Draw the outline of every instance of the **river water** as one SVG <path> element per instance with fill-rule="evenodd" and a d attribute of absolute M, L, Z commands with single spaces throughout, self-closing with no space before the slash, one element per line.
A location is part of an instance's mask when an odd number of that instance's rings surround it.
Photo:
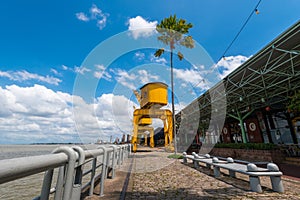
<path fill-rule="evenodd" d="M 0 185 L 0 200 L 14 200 L 31 199 L 39 195 L 41 191 L 41 188 L 43 180 L 44 172 L 37 174 L 20 179 L 6 183 Z M 0 160 L 15 158 L 32 156 L 48 154 L 52 152 L 56 148 L 64 145 L 0 145 Z M 97 145 L 90 144 L 90 145 L 81 146 L 85 149 L 93 149 L 97 147 Z M 56 174 L 56 169 L 55 172 Z"/>

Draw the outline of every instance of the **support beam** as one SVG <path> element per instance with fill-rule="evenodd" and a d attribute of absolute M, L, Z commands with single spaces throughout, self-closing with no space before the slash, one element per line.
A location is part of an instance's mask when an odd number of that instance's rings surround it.
<path fill-rule="evenodd" d="M 229 113 L 228 115 L 233 118 L 238 120 L 240 125 L 242 136 L 243 143 L 247 143 L 248 142 L 247 140 L 246 133 L 244 125 L 244 120 L 253 112 L 252 110 L 248 112 L 243 116 L 242 117 L 242 113 L 241 113 L 237 110 L 236 109 L 237 116 L 234 115 Z"/>

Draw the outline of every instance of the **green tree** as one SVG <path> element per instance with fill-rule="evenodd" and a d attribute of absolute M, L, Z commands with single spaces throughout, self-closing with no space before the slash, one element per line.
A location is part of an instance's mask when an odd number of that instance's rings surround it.
<path fill-rule="evenodd" d="M 177 19 L 175 15 L 169 17 L 164 19 L 157 25 L 156 29 L 160 36 L 158 36 L 158 40 L 162 42 L 164 44 L 169 47 L 170 55 L 171 78 L 172 105 L 173 125 L 173 130 L 172 130 L 174 138 L 175 153 L 177 153 L 176 135 L 175 130 L 176 130 L 175 125 L 175 116 L 174 99 L 174 95 L 173 72 L 173 57 L 174 51 L 176 46 L 183 46 L 189 48 L 194 48 L 194 41 L 192 37 L 192 36 L 185 35 L 189 33 L 189 29 L 193 27 L 192 23 L 187 23 L 186 20 L 182 19 Z M 164 48 L 160 48 L 154 53 L 155 57 L 160 57 L 164 54 L 165 50 Z M 184 56 L 179 50 L 177 53 L 179 60 L 183 60 Z"/>
<path fill-rule="evenodd" d="M 291 112 L 295 114 L 295 115 L 299 115 L 300 111 L 300 91 L 296 91 L 292 97 L 290 97 L 290 102 L 289 100 L 288 108 L 289 112 Z"/>

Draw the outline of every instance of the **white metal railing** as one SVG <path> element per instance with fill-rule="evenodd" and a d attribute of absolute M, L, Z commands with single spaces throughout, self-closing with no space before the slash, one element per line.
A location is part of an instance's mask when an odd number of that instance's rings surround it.
<path fill-rule="evenodd" d="M 126 144 L 122 145 L 101 146 L 97 149 L 87 150 L 84 151 L 81 147 L 77 146 L 70 147 L 66 146 L 58 147 L 50 154 L 43 155 L 9 159 L 4 160 L 0 160 L 0 184 L 6 183 L 18 179 L 42 172 L 45 172 L 40 196 L 33 199 L 45 200 L 48 199 L 50 194 L 54 193 L 54 199 L 57 200 L 63 199 L 64 200 L 80 200 L 81 192 L 89 187 L 89 195 L 94 194 L 95 181 L 100 178 L 100 196 L 104 195 L 104 182 L 110 169 L 112 173 L 111 177 L 114 178 L 116 166 L 123 164 L 124 159 L 128 157 L 131 153 L 131 144 Z M 51 185 L 54 175 L 54 169 L 58 169 L 58 174 L 57 174 L 55 187 L 51 189 Z M 82 178 L 90 173 L 90 180 L 86 183 L 82 185 Z M 90 168 L 83 172 L 84 167 L 90 162 L 92 163 Z M 96 170 L 102 166 L 101 172 L 97 174 Z"/>

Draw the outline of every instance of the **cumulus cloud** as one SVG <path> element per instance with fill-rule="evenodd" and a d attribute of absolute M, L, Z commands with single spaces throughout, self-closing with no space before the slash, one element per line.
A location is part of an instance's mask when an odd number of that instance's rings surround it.
<path fill-rule="evenodd" d="M 150 60 L 152 62 L 153 62 L 161 64 L 166 64 L 167 62 L 167 60 L 165 58 L 161 57 L 156 57 L 152 54 L 151 53 Z"/>
<path fill-rule="evenodd" d="M 138 59 L 136 60 L 143 61 L 145 58 L 145 53 L 139 51 L 137 52 L 136 52 L 134 56 L 136 56 L 134 57 Z"/>
<path fill-rule="evenodd" d="M 128 21 L 128 29 L 131 33 L 131 34 L 134 39 L 138 39 L 140 37 L 148 37 L 152 35 L 156 32 L 156 26 L 158 22 L 156 21 L 148 21 L 144 19 L 144 18 L 140 16 L 136 16 L 135 18 L 130 18 Z"/>
<path fill-rule="evenodd" d="M 101 9 L 99 9 L 94 3 L 90 9 L 91 19 L 96 20 L 96 23 L 100 30 L 101 30 L 105 27 L 107 22 L 107 17 L 110 15 L 106 13 L 103 13 Z"/>
<path fill-rule="evenodd" d="M 104 65 L 98 65 L 100 64 L 96 65 L 95 64 L 96 70 L 94 72 L 94 77 L 98 79 L 101 79 L 102 78 L 108 81 L 111 81 L 112 77 L 106 69 Z"/>
<path fill-rule="evenodd" d="M 0 77 L 4 77 L 14 81 L 22 82 L 27 81 L 33 80 L 50 84 L 55 85 L 59 85 L 60 81 L 61 82 L 63 81 L 55 77 L 47 75 L 45 76 L 40 75 L 33 73 L 31 73 L 25 70 L 21 70 L 23 71 L 0 71 Z"/>
<path fill-rule="evenodd" d="M 115 76 L 114 76 L 116 81 L 120 84 L 133 90 L 134 89 L 136 89 L 136 87 L 134 83 L 134 80 L 138 78 L 136 74 L 132 73 L 131 74 L 126 71 L 122 69 L 111 69 L 111 72 L 115 74 Z"/>
<path fill-rule="evenodd" d="M 63 70 L 69 70 L 69 67 L 65 65 L 63 65 L 61 66 Z"/>
<path fill-rule="evenodd" d="M 50 71 L 51 72 L 56 75 L 61 76 L 63 75 L 55 69 L 51 68 Z"/>
<path fill-rule="evenodd" d="M 104 94 L 99 97 L 95 98 L 94 102 L 88 103 L 81 97 L 62 92 L 56 92 L 41 85 L 36 85 L 29 87 L 22 87 L 15 85 L 6 86 L 5 88 L 0 87 L 0 105 L 2 109 L 0 111 L 0 142 L 15 143 L 52 142 L 95 142 L 99 139 L 106 140 L 112 135 L 119 138 L 123 133 L 131 133 L 132 126 L 130 121 L 132 117 L 134 103 L 125 97 L 112 94 Z"/>
<path fill-rule="evenodd" d="M 173 69 L 174 73 L 174 76 L 178 79 L 182 81 L 181 87 L 187 87 L 188 84 L 192 85 L 194 87 L 204 89 L 204 90 L 209 89 L 208 82 L 203 76 L 206 72 L 203 70 L 198 70 L 198 68 L 190 69 L 179 69 L 175 68 Z"/>
<path fill-rule="evenodd" d="M 150 74 L 147 70 L 139 70 L 138 72 L 140 79 L 141 83 L 144 84 L 151 82 L 155 80 L 156 82 L 159 78 L 159 76 L 154 75 Z"/>
<path fill-rule="evenodd" d="M 104 13 L 101 9 L 96 6 L 98 5 L 93 4 L 91 8 L 89 10 L 89 14 L 85 14 L 84 12 L 80 12 L 75 14 L 78 20 L 86 22 L 91 21 L 96 21 L 97 28 L 98 27 L 101 31 L 105 26 L 106 28 L 107 20 L 107 19 L 109 15 L 108 13 Z"/>
<path fill-rule="evenodd" d="M 82 12 L 78 13 L 76 13 L 76 16 L 78 20 L 86 22 L 90 20 L 86 14 Z"/>
<path fill-rule="evenodd" d="M 224 58 L 226 59 L 222 59 L 213 67 L 219 68 L 220 70 L 220 78 L 224 78 L 225 77 L 241 65 L 251 57 L 241 56 L 243 55 L 238 55 L 236 56 L 229 56 Z"/>
<path fill-rule="evenodd" d="M 114 76 L 117 82 L 122 85 L 132 90 L 134 90 L 142 84 L 145 84 L 150 82 L 157 81 L 159 78 L 159 76 L 151 74 L 149 71 L 143 69 L 132 72 L 128 72 L 122 69 L 112 69 L 111 72 L 116 76 Z"/>
<path fill-rule="evenodd" d="M 90 72 L 91 70 L 87 68 L 82 66 L 83 67 L 75 67 L 74 70 L 75 72 L 83 75 L 87 72 Z"/>

